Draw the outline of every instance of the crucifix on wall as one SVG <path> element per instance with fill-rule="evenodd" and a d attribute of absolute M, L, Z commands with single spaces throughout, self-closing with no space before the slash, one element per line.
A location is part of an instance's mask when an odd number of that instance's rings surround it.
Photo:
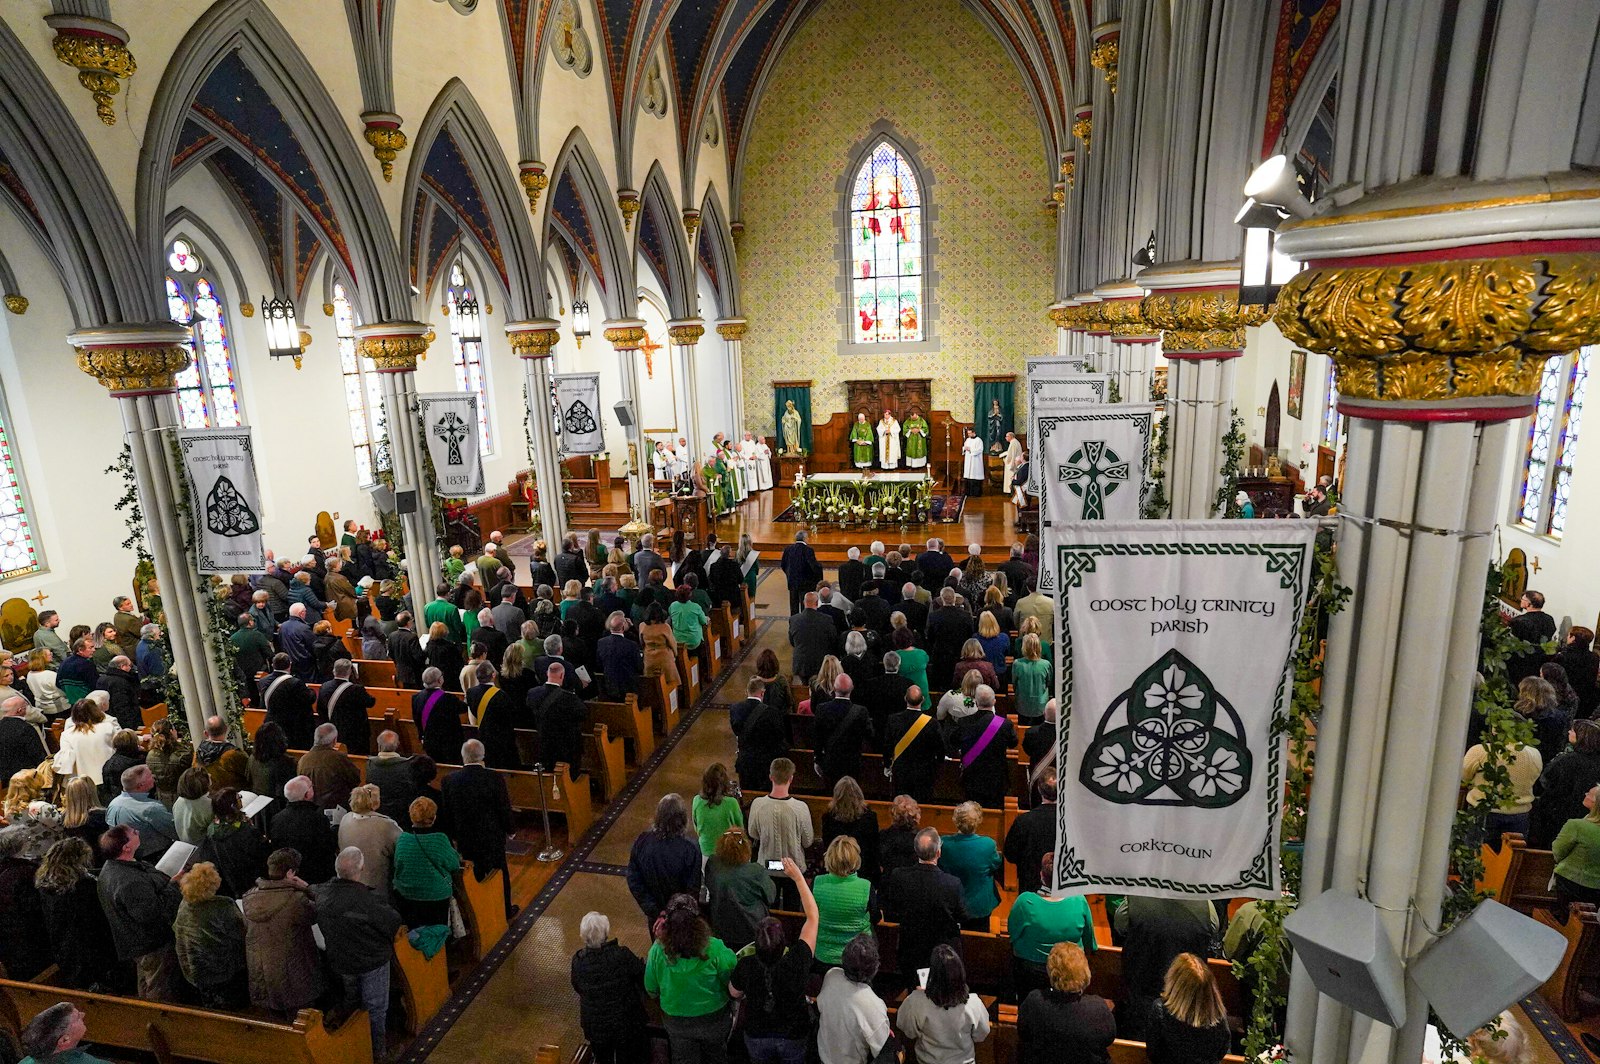
<path fill-rule="evenodd" d="M 647 335 L 645 340 L 640 345 L 639 349 L 644 355 L 648 379 L 653 379 L 653 359 L 655 352 L 659 351 L 662 345 L 656 342 Z"/>

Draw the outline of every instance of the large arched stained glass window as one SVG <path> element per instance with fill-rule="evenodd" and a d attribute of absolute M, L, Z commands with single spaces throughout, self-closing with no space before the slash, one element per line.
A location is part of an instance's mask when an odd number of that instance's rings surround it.
<path fill-rule="evenodd" d="M 463 339 L 461 332 L 461 316 L 454 311 L 461 301 L 468 300 L 481 304 L 461 261 L 457 258 L 451 270 L 447 299 L 451 312 L 449 316 L 453 357 L 458 390 L 477 394 L 480 444 L 481 454 L 488 455 L 492 453 L 489 425 L 487 385 L 481 338 Z"/>
<path fill-rule="evenodd" d="M 1545 363 L 1537 405 L 1530 424 L 1515 517 L 1516 523 L 1538 534 L 1560 537 L 1564 530 L 1572 474 L 1576 458 L 1593 347 L 1585 347 L 1563 358 L 1551 358 Z"/>
<path fill-rule="evenodd" d="M 9 414 L 0 395 L 0 580 L 36 573 L 43 568 L 43 559 L 36 544 L 31 524 L 30 509 L 19 463 L 13 449 Z"/>
<path fill-rule="evenodd" d="M 170 315 L 174 321 L 191 329 L 191 346 L 194 356 L 190 366 L 176 376 L 178 409 L 182 426 L 190 428 L 211 427 L 236 427 L 242 423 L 228 326 L 220 287 L 187 240 L 177 239 L 169 247 L 166 289 Z"/>
<path fill-rule="evenodd" d="M 359 486 L 365 487 L 375 483 L 375 472 L 389 469 L 388 450 L 380 381 L 377 373 L 366 370 L 358 355 L 355 334 L 356 316 L 343 285 L 336 282 L 333 287 L 333 304 L 349 423 L 355 455 Z"/>
<path fill-rule="evenodd" d="M 919 179 L 909 160 L 889 140 L 880 140 L 870 149 L 853 178 L 849 204 L 850 294 L 853 317 L 851 343 L 919 342 L 924 339 L 925 263 L 924 204 Z"/>

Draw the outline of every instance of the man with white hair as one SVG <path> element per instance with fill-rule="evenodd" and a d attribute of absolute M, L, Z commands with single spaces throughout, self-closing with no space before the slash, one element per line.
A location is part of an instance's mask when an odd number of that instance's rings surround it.
<path fill-rule="evenodd" d="M 303 775 L 297 775 L 285 784 L 283 793 L 288 804 L 271 819 L 268 835 L 274 849 L 292 848 L 301 855 L 300 876 L 309 884 L 321 883 L 332 877 L 338 848 L 335 831 L 324 811 L 315 803 L 316 793 L 311 780 Z"/>
<path fill-rule="evenodd" d="M 297 772 L 311 781 L 319 806 L 324 809 L 348 807 L 350 792 L 362 782 L 360 770 L 348 755 L 337 749 L 339 734 L 337 727 L 331 723 L 323 723 L 315 729 L 313 747 L 300 757 L 297 767 Z M 366 731 L 366 722 L 362 720 L 362 730 Z"/>
<path fill-rule="evenodd" d="M 376 705 L 376 700 L 363 685 L 353 678 L 355 664 L 349 659 L 341 658 L 334 661 L 332 667 L 332 679 L 320 685 L 316 698 L 316 712 L 318 718 L 335 726 L 348 752 L 364 756 L 370 752 L 369 711 Z"/>
<path fill-rule="evenodd" d="M 313 699 L 308 687 L 300 678 L 290 673 L 291 659 L 289 653 L 278 653 L 272 659 L 272 672 L 260 685 L 267 720 L 277 723 L 284 729 L 290 749 L 307 749 L 311 744 L 316 721 L 313 709 Z"/>
<path fill-rule="evenodd" d="M 313 620 L 321 619 L 326 608 L 326 604 L 314 590 L 312 573 L 308 565 L 295 573 L 293 580 L 288 583 L 287 596 L 291 606 L 296 603 L 306 606 L 306 615 Z"/>
<path fill-rule="evenodd" d="M 886 551 L 885 544 L 879 540 L 875 540 L 870 543 L 868 556 L 863 560 L 870 574 L 873 564 L 886 563 Z"/>
<path fill-rule="evenodd" d="M 659 569 L 666 575 L 669 571 L 666 561 L 655 551 L 655 537 L 651 534 L 647 533 L 639 539 L 639 549 L 634 553 L 631 562 L 637 583 L 642 587 L 648 586 L 650 570 Z"/>
<path fill-rule="evenodd" d="M 40 729 L 26 719 L 30 704 L 18 694 L 0 701 L 0 777 L 9 781 L 15 772 L 35 768 L 49 756 Z"/>
<path fill-rule="evenodd" d="M 585 732 L 588 725 L 587 706 L 567 687 L 566 664 L 558 659 L 548 665 L 544 683 L 530 691 L 527 697 L 528 710 L 540 735 L 541 762 L 551 771 L 559 763 L 567 763 L 574 778 L 580 773 Z"/>
<path fill-rule="evenodd" d="M 422 674 L 422 689 L 412 696 L 412 714 L 420 732 L 424 751 L 439 764 L 453 764 L 465 737 L 462 718 L 466 708 L 459 696 L 442 690 L 443 674 L 439 668 L 429 666 Z"/>
<path fill-rule="evenodd" d="M 598 678 L 602 695 L 609 700 L 623 701 L 629 693 L 635 693 L 635 684 L 643 669 L 643 657 L 640 645 L 626 636 L 628 621 L 625 614 L 619 610 L 612 613 L 607 619 L 607 634 L 597 642 L 595 649 Z"/>
<path fill-rule="evenodd" d="M 564 643 L 561 636 L 553 634 L 545 638 L 542 645 L 543 653 L 532 661 L 531 667 L 537 682 L 542 683 L 546 681 L 549 668 L 554 664 L 560 664 L 563 668 L 566 688 L 576 694 L 581 691 L 581 682 L 572 663 L 564 655 Z"/>
<path fill-rule="evenodd" d="M 289 608 L 289 616 L 279 628 L 278 635 L 279 646 L 290 657 L 293 674 L 303 680 L 310 681 L 315 676 L 315 656 L 314 634 L 308 619 L 308 609 L 302 602 L 293 602 Z"/>
<path fill-rule="evenodd" d="M 954 561 L 946 551 L 942 540 L 938 538 L 929 538 L 926 544 L 927 549 L 916 557 L 916 565 L 922 574 L 922 586 L 931 592 L 936 592 L 942 585 L 946 577 L 954 567 Z"/>
<path fill-rule="evenodd" d="M 412 773 L 412 758 L 400 752 L 400 737 L 394 730 L 384 730 L 375 739 L 376 753 L 366 761 L 366 782 L 379 788 L 381 800 L 380 812 L 394 820 L 403 827 L 409 826 L 409 804 L 417 795 L 417 786 Z"/>
<path fill-rule="evenodd" d="M 99 679 L 98 688 L 107 694 L 109 701 L 109 712 L 124 729 L 137 730 L 143 726 L 140 698 L 140 680 L 131 660 L 126 655 L 118 654 L 111 658 Z"/>
<path fill-rule="evenodd" d="M 161 646 L 162 631 L 158 625 L 152 623 L 143 625 L 140 630 L 140 639 L 135 651 L 135 660 L 141 677 L 160 677 L 165 674 L 167 666 L 166 656 Z"/>
<path fill-rule="evenodd" d="M 347 1003 L 358 1003 L 368 1011 L 374 1062 L 383 1060 L 387 1052 L 386 1035 L 390 982 L 390 968 L 394 939 L 402 923 L 399 913 L 375 891 L 360 879 L 366 863 L 361 849 L 350 845 L 339 852 L 335 862 L 335 879 L 313 888 L 318 924 L 325 941 L 325 952 L 329 965 L 343 981 Z"/>
<path fill-rule="evenodd" d="M 579 929 L 583 946 L 572 956 L 570 978 L 579 1000 L 581 1026 L 596 1064 L 631 1064 L 651 1058 L 645 1031 L 647 1019 L 638 989 L 642 982 L 645 963 L 635 954 L 612 937 L 609 918 L 603 913 L 591 911 L 582 918 Z"/>
<path fill-rule="evenodd" d="M 494 616 L 494 611 L 488 608 L 482 608 L 476 613 L 477 627 L 471 637 L 471 642 L 475 648 L 479 643 L 484 647 L 487 660 L 498 669 L 503 660 L 505 650 L 509 644 L 509 636 L 499 628 Z"/>
<path fill-rule="evenodd" d="M 470 739 L 462 744 L 460 752 L 462 768 L 446 777 L 441 784 L 445 814 L 440 824 L 455 844 L 462 859 L 472 863 L 475 877 L 480 883 L 496 871 L 500 871 L 507 920 L 513 918 L 518 910 L 511 902 L 510 877 L 506 856 L 506 840 L 513 830 L 511 805 L 506 781 L 498 772 L 484 766 L 485 748 L 478 739 Z"/>
<path fill-rule="evenodd" d="M 837 575 L 838 590 L 852 602 L 860 596 L 861 585 L 867 578 L 867 567 L 861 559 L 860 547 L 852 546 L 847 550 L 847 560 L 839 565 Z"/>
<path fill-rule="evenodd" d="M 520 592 L 514 585 L 507 584 L 502 587 L 498 600 L 491 608 L 495 626 L 509 641 L 517 638 L 523 624 L 527 619 L 526 613 L 518 603 Z M 500 659 L 495 659 L 497 665 Z"/>
<path fill-rule="evenodd" d="M 948 722 L 946 739 L 949 755 L 962 761 L 961 779 L 964 800 L 977 802 L 986 809 L 1001 809 L 1009 789 L 1009 766 L 1006 752 L 1017 744 L 1015 729 L 1007 717 L 996 712 L 996 697 L 993 688 L 981 683 L 974 692 L 974 712 Z"/>

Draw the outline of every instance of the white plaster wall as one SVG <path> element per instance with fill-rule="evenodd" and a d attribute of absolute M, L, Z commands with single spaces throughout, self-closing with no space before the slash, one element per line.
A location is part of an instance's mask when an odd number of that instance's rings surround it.
<path fill-rule="evenodd" d="M 1302 414 L 1298 419 L 1289 415 L 1290 353 L 1295 347 L 1269 322 L 1261 327 L 1248 329 L 1246 349 L 1236 368 L 1235 406 L 1244 419 L 1247 444 L 1261 446 L 1265 432 L 1265 410 L 1273 383 L 1278 384 L 1281 410 L 1279 448 L 1298 464 L 1303 463 L 1300 474 L 1307 483 L 1315 481 L 1316 447 L 1320 438 L 1322 415 L 1326 405 L 1328 356 L 1308 352 Z M 1304 449 L 1307 443 L 1313 448 L 1309 453 Z"/>

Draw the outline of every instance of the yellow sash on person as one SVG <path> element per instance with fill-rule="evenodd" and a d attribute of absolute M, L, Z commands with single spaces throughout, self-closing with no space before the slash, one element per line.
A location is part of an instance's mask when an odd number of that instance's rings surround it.
<path fill-rule="evenodd" d="M 482 726 L 484 711 L 491 698 L 497 693 L 498 688 L 490 687 L 485 692 L 478 703 L 476 711 L 476 726 Z"/>
<path fill-rule="evenodd" d="M 932 718 L 929 714 L 921 713 L 917 719 L 897 743 L 892 756 L 891 767 L 911 744 L 926 726 Z"/>

